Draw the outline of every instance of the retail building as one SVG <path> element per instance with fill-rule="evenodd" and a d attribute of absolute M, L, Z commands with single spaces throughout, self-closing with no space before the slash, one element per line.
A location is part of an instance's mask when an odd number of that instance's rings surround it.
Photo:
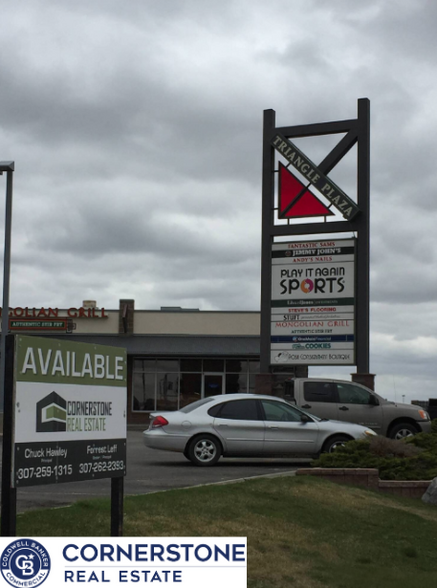
<path fill-rule="evenodd" d="M 159 310 L 136 310 L 134 300 L 120 300 L 119 308 L 115 310 L 100 308 L 92 301 L 85 301 L 82 306 L 65 309 L 51 308 L 10 308 L 9 313 L 10 332 L 70 339 L 76 341 L 123 347 L 127 349 L 128 365 L 128 424 L 148 424 L 150 411 L 175 410 L 203 396 L 241 392 L 253 392 L 262 386 L 264 391 L 273 392 L 284 387 L 284 382 L 295 374 L 292 367 L 282 370 L 271 376 L 260 377 L 259 370 L 260 338 L 260 313 L 239 311 L 204 311 L 174 307 L 163 307 Z"/>

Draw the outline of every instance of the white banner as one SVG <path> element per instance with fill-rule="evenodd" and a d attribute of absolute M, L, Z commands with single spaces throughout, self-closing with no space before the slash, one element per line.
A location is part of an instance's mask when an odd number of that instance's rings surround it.
<path fill-rule="evenodd" d="M 183 588 L 222 588 L 226 586 L 234 588 L 247 588 L 247 539 L 240 537 L 165 537 L 139 538 L 65 537 L 19 538 L 4 537 L 0 539 L 1 573 L 5 582 L 14 587 L 35 588 L 44 583 L 44 588 L 58 588 L 66 586 L 103 583 L 110 587 L 152 584 Z"/>
<path fill-rule="evenodd" d="M 271 364 L 336 365 L 354 365 L 355 315 L 355 239 L 343 239 L 330 241 L 288 242 L 273 243 L 272 248 L 271 317 Z"/>
<path fill-rule="evenodd" d="M 124 388 L 105 386 L 89 386 L 77 384 L 58 384 L 34 382 L 16 382 L 15 443 L 54 441 L 100 440 L 118 438 L 126 438 L 126 393 Z M 53 411 L 49 414 L 52 421 L 56 420 L 56 410 L 62 413 L 62 418 L 57 419 L 65 424 L 64 430 L 58 430 L 54 432 L 47 432 L 38 429 L 38 424 L 48 420 L 43 414 L 49 410 Z M 56 395 L 56 402 L 50 397 Z"/>

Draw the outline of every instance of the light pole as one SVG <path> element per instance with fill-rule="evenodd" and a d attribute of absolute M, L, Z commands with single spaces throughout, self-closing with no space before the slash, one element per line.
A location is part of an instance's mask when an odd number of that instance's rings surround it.
<path fill-rule="evenodd" d="M 10 264 L 11 254 L 12 205 L 13 183 L 13 174 L 15 167 L 14 161 L 0 161 L 0 176 L 6 171 L 6 196 L 5 219 L 5 236 L 3 272 L 3 298 L 1 328 L 1 342 L 0 351 L 1 355 L 0 362 L 0 412 L 3 413 L 4 405 L 5 366 L 6 344 L 6 337 L 9 327 L 8 321 L 9 315 Z"/>

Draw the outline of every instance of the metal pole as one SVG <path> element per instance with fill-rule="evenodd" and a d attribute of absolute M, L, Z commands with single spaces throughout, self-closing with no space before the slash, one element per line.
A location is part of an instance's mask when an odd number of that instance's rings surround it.
<path fill-rule="evenodd" d="M 5 234 L 4 257 L 3 290 L 3 301 L 1 326 L 2 330 L 1 335 L 1 342 L 0 377 L 0 410 L 2 413 L 4 409 L 5 379 L 6 337 L 9 329 L 9 299 L 10 277 L 11 242 L 12 220 L 12 209 L 13 179 L 14 163 L 10 162 L 5 166 L 0 164 L 0 171 L 6 171 L 7 176 L 5 218 Z"/>
<path fill-rule="evenodd" d="M 124 488 L 124 477 L 111 478 L 111 519 L 110 528 L 111 536 L 123 536 L 123 510 Z"/>
<path fill-rule="evenodd" d="M 3 438 L 2 456 L 1 505 L 1 521 L 0 530 L 1 536 L 16 536 L 16 521 L 17 489 L 13 487 L 12 472 L 13 432 L 13 411 L 14 413 L 13 400 L 14 368 L 15 348 L 15 335 L 7 335 L 6 340 L 6 353 L 4 385 L 5 394 L 4 401 L 4 415 Z"/>
<path fill-rule="evenodd" d="M 370 102 L 366 97 L 358 100 L 358 181 L 358 203 L 361 213 L 357 219 L 358 236 L 357 245 L 357 250 L 356 313 L 357 320 L 356 325 L 357 340 L 356 345 L 356 365 L 358 374 L 369 374 L 369 331 L 370 327 L 369 314 L 369 303 L 370 239 L 370 117 Z"/>
<path fill-rule="evenodd" d="M 271 326 L 271 310 L 270 306 L 271 292 L 271 258 L 274 194 L 274 150 L 270 143 L 275 127 L 275 110 L 264 110 L 263 155 L 262 198 L 262 223 L 261 268 L 261 322 L 260 345 L 260 373 L 267 374 L 270 370 L 270 348 Z"/>

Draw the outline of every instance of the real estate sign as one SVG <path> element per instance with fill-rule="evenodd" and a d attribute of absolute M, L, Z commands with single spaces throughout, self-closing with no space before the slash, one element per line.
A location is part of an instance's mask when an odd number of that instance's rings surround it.
<path fill-rule="evenodd" d="M 272 248 L 271 334 L 271 364 L 344 365 L 354 365 L 355 361 L 355 240 L 351 239 L 337 240 L 273 243 Z"/>
<path fill-rule="evenodd" d="M 14 376 L 14 424 L 12 477 L 15 487 L 121 476 L 126 474 L 126 349 L 36 337 L 17 335 L 15 341 Z"/>

